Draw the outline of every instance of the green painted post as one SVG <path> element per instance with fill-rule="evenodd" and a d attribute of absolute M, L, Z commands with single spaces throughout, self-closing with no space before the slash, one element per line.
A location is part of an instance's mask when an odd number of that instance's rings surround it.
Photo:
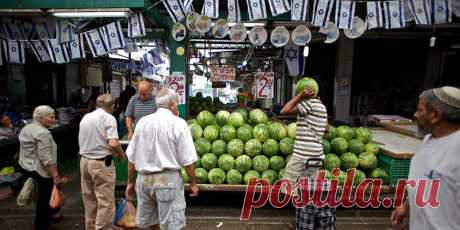
<path fill-rule="evenodd" d="M 188 39 L 184 39 L 184 41 L 180 42 L 175 41 L 168 32 L 168 41 L 170 52 L 170 74 L 176 72 L 180 73 L 186 78 L 184 88 L 185 92 L 185 98 L 186 96 L 185 102 L 189 101 L 188 100 L 188 95 L 187 66 L 187 61 L 188 43 Z M 179 107 L 180 117 L 185 119 L 187 112 L 187 108 L 186 104 L 180 104 Z M 178 53 L 179 50 L 179 55 Z"/>

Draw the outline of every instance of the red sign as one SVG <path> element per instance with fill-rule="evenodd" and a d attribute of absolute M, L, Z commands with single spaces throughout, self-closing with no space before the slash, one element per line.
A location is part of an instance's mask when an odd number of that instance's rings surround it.
<path fill-rule="evenodd" d="M 235 76 L 236 76 L 234 67 L 223 67 L 213 66 L 211 69 L 211 81 L 235 81 Z"/>
<path fill-rule="evenodd" d="M 177 72 L 173 72 L 169 79 L 169 87 L 174 90 L 179 94 L 179 104 L 185 104 L 185 76 L 183 73 Z"/>
<path fill-rule="evenodd" d="M 259 72 L 255 75 L 257 76 L 256 90 L 257 94 L 256 93 L 257 98 L 273 98 L 273 88 L 274 76 L 274 72 Z"/>

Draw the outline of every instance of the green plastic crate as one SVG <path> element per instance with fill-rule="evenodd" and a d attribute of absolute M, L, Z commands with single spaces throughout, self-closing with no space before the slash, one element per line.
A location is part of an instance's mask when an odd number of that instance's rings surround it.
<path fill-rule="evenodd" d="M 410 159 L 395 159 L 380 153 L 378 156 L 378 163 L 379 167 L 383 169 L 389 173 L 389 181 L 390 185 L 396 185 L 400 179 L 407 179 L 408 177 L 410 166 Z"/>

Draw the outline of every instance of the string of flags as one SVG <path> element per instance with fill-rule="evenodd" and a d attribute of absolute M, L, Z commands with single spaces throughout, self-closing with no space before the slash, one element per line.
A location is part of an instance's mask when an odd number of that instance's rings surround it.
<path fill-rule="evenodd" d="M 1 53 L 3 49 L 5 60 L 7 63 L 16 64 L 25 64 L 25 59 L 26 49 L 29 48 L 40 63 L 48 61 L 59 64 L 67 63 L 74 59 L 79 59 L 86 58 L 85 47 L 85 41 L 93 57 L 114 53 L 119 49 L 123 49 L 127 52 L 134 52 L 138 51 L 135 39 L 146 36 L 146 31 L 142 13 L 138 12 L 131 15 L 127 18 L 128 31 L 127 32 L 128 37 L 124 37 L 120 21 L 115 21 L 98 28 L 83 32 L 76 32 L 83 29 L 92 19 L 67 19 L 57 20 L 51 17 L 47 18 L 34 18 L 31 23 L 25 22 L 10 18 L 2 18 L 0 26 L 0 35 L 2 50 L 0 47 L 0 65 L 4 65 Z M 151 62 L 144 62 L 142 65 L 144 69 L 151 68 L 155 65 L 164 63 L 164 58 L 160 54 L 168 52 L 161 40 L 157 39 L 155 43 L 158 47 L 155 52 L 151 52 Z"/>
<path fill-rule="evenodd" d="M 291 12 L 291 21 L 309 21 L 311 25 L 319 27 L 327 37 L 327 44 L 335 40 L 339 33 L 339 29 L 343 29 L 348 38 L 357 38 L 367 30 L 378 28 L 391 29 L 405 28 L 407 20 L 414 19 L 416 24 L 438 24 L 451 22 L 453 13 L 460 14 L 451 0 L 413 0 L 369 1 L 363 3 L 349 0 L 315 0 L 310 10 L 309 1 L 301 0 L 268 0 L 271 15 L 275 16 Z M 178 41 L 185 37 L 186 29 L 180 22 L 185 18 L 186 27 L 193 33 L 202 34 L 206 33 L 212 29 L 212 35 L 217 38 L 222 38 L 230 33 L 230 38 L 242 38 L 237 34 L 233 36 L 232 32 L 241 33 L 241 9 L 238 0 L 227 0 L 227 7 L 228 14 L 226 23 L 221 23 L 226 19 L 218 19 L 220 23 L 214 22 L 213 28 L 211 19 L 219 18 L 219 0 L 205 0 L 200 14 L 192 11 L 184 15 L 183 4 L 190 4 L 192 0 L 187 0 L 183 3 L 179 0 L 162 0 L 175 24 L 172 30 L 172 37 Z M 268 18 L 265 0 L 246 0 L 246 4 L 249 21 L 254 21 Z M 366 4 L 367 13 L 362 20 L 355 14 L 356 4 Z M 227 23 L 236 23 L 229 31 Z M 252 39 L 258 41 L 256 45 L 261 45 L 258 38 Z"/>

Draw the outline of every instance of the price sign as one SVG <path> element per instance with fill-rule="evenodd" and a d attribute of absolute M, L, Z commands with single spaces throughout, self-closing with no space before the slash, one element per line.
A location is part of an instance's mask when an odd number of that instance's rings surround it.
<path fill-rule="evenodd" d="M 257 78 L 257 85 L 256 83 L 257 91 L 257 98 L 273 98 L 273 88 L 274 76 L 274 72 L 259 72 L 256 74 Z"/>
<path fill-rule="evenodd" d="M 185 79 L 185 75 L 181 72 L 173 72 L 171 76 L 170 76 L 168 80 L 169 84 L 169 87 L 177 92 L 179 96 L 179 104 L 185 104 L 185 83 L 186 83 Z"/>
<path fill-rule="evenodd" d="M 235 76 L 236 76 L 234 67 L 223 67 L 213 66 L 211 69 L 211 81 L 235 81 Z"/>

